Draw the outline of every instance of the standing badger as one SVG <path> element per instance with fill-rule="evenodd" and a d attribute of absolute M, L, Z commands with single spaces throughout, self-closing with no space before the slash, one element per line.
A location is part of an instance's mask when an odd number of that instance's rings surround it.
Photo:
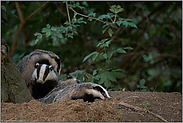
<path fill-rule="evenodd" d="M 37 49 L 39 50 L 36 50 L 31 53 L 23 58 L 18 65 L 18 67 L 21 73 L 22 73 L 22 77 L 23 77 L 29 90 L 30 90 L 32 96 L 36 99 L 42 98 L 42 97 L 46 96 L 46 94 L 50 92 L 53 88 L 57 86 L 59 79 L 61 69 L 61 65 L 60 58 L 55 54 L 53 52 L 41 50 Z"/>

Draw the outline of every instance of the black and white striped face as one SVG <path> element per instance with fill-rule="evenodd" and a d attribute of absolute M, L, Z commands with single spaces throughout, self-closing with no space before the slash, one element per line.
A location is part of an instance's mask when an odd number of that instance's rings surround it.
<path fill-rule="evenodd" d="M 36 63 L 35 68 L 35 69 L 32 75 L 32 79 L 34 79 L 37 83 L 41 83 L 44 84 L 45 82 L 50 80 L 50 81 L 54 80 L 53 81 L 57 80 L 58 77 L 57 76 L 52 65 L 50 65 L 50 66 L 46 64 L 42 64 Z"/>

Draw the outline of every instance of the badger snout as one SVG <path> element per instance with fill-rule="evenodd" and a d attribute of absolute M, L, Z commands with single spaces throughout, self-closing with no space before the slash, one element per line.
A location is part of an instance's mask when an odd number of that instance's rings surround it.
<path fill-rule="evenodd" d="M 44 84 L 44 81 L 40 79 L 36 79 L 38 80 L 35 82 L 42 84 Z"/>

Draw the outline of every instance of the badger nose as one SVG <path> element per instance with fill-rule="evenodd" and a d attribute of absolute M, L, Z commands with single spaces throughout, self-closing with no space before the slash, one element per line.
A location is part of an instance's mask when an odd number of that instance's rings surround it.
<path fill-rule="evenodd" d="M 42 80 L 38 79 L 37 82 L 38 83 L 44 84 L 44 82 Z"/>

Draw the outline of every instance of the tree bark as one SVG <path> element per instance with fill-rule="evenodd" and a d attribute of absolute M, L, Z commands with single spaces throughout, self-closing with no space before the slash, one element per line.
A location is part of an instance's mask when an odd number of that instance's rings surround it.
<path fill-rule="evenodd" d="M 32 99 L 33 99 L 26 85 L 24 80 L 23 80 L 20 72 L 16 64 L 15 64 L 10 56 L 10 53 L 8 45 L 7 45 L 3 39 L 1 41 L 1 102 L 6 102 L 19 103 L 28 102 Z"/>

